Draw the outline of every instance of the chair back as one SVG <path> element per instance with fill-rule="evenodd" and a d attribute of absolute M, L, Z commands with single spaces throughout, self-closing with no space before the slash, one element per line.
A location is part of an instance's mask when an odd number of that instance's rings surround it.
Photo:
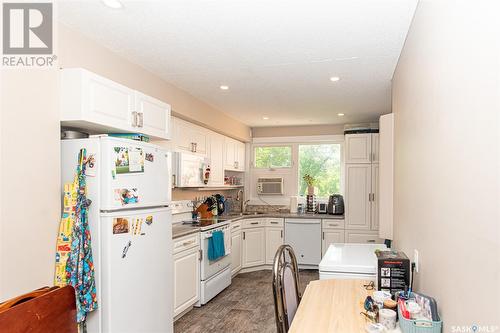
<path fill-rule="evenodd" d="M 284 333 L 288 332 L 297 309 L 300 302 L 301 297 L 299 289 L 299 279 L 297 261 L 292 247 L 288 245 L 283 245 L 278 248 L 274 258 L 273 269 L 273 289 L 275 309 L 275 316 L 278 333 Z"/>

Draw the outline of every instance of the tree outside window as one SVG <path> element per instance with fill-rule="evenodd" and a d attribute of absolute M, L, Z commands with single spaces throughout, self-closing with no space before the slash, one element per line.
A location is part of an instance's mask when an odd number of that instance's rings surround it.
<path fill-rule="evenodd" d="M 319 197 L 327 197 L 332 194 L 340 193 L 341 158 L 341 149 L 340 144 L 314 144 L 310 145 L 299 145 L 298 157 L 299 163 L 299 173 L 298 177 L 299 187 L 299 195 L 304 196 L 307 194 L 307 184 L 302 177 L 306 174 L 308 174 L 316 179 L 315 186 L 315 194 Z"/>
<path fill-rule="evenodd" d="M 290 168 L 292 163 L 292 154 L 290 146 L 264 146 L 260 147 L 255 147 L 255 168 Z"/>

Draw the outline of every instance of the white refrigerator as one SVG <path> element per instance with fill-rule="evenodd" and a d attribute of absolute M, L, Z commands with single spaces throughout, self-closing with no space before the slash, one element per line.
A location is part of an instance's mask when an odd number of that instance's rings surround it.
<path fill-rule="evenodd" d="M 94 157 L 87 166 L 87 196 L 92 202 L 89 208 L 89 223 L 92 238 L 91 242 L 94 262 L 98 304 L 98 309 L 87 316 L 87 328 L 89 333 L 139 333 L 173 332 L 173 309 L 172 218 L 170 205 L 171 197 L 171 153 L 158 146 L 147 143 L 104 136 L 61 141 L 62 165 L 62 184 L 72 181 L 78 162 L 78 154 L 81 148 L 86 148 L 86 155 Z"/>

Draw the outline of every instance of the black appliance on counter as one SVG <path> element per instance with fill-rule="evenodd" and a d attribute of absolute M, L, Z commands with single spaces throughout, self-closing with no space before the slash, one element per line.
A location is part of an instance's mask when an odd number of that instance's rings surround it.
<path fill-rule="evenodd" d="M 342 195 L 338 194 L 334 194 L 329 197 L 328 206 L 328 214 L 335 215 L 343 215 L 344 213 L 344 201 Z"/>

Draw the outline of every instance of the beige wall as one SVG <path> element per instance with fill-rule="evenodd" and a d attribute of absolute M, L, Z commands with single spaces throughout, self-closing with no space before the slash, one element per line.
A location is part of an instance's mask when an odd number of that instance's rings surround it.
<path fill-rule="evenodd" d="M 252 128 L 252 137 L 278 137 L 301 136 L 330 135 L 344 134 L 344 125 L 343 124 L 339 125 L 322 125 L 300 126 L 288 126 L 266 127 L 258 127 Z"/>
<path fill-rule="evenodd" d="M 174 115 L 194 122 L 218 132 L 243 141 L 250 141 L 250 127 L 201 101 L 184 91 L 166 82 L 159 77 L 140 66 L 118 56 L 108 49 L 63 25 L 59 24 L 58 28 L 59 40 L 59 64 L 62 68 L 79 67 L 85 68 L 91 71 L 171 104 Z"/>
<path fill-rule="evenodd" d="M 60 192 L 59 117 L 57 103 L 58 79 L 57 70 L 1 70 L 0 176 L 0 302 L 13 296 L 53 283 L 53 275 L 55 243 L 60 214 Z"/>
<path fill-rule="evenodd" d="M 414 248 L 419 250 L 421 266 L 416 278 L 416 290 L 436 297 L 445 325 L 443 332 L 451 331 L 453 325 L 496 325 L 500 328 L 499 286 L 500 282 L 500 237 L 499 232 L 500 216 L 499 113 L 499 79 L 498 18 L 499 8 L 494 2 L 422 1 L 419 4 L 393 79 L 393 111 L 395 115 L 395 245 L 413 258 Z"/>

